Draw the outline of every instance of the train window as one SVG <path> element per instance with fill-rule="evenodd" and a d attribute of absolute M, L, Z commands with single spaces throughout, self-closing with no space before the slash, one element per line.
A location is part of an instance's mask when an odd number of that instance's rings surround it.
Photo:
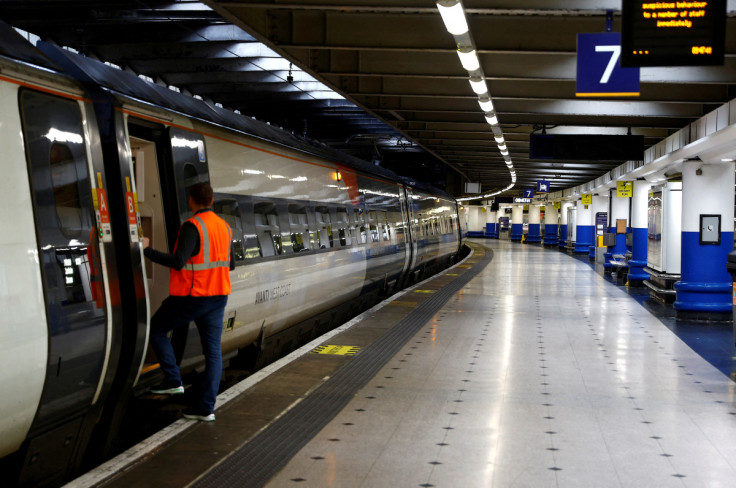
<path fill-rule="evenodd" d="M 354 208 L 354 214 L 353 212 L 354 222 L 354 232 L 355 242 L 358 243 L 365 244 L 367 241 L 367 236 L 365 224 L 364 213 L 362 208 Z"/>
<path fill-rule="evenodd" d="M 177 200 L 180 214 L 182 221 L 192 215 L 188 207 L 188 196 L 189 188 L 198 182 L 209 182 L 209 177 L 204 139 L 202 136 L 188 131 L 171 128 L 170 133 L 173 163 L 175 176 Z"/>
<path fill-rule="evenodd" d="M 337 223 L 339 228 L 338 232 L 341 246 L 348 246 L 352 244 L 351 238 L 348 231 L 350 224 L 347 209 L 343 208 L 339 208 L 336 213 Z"/>
<path fill-rule="evenodd" d="M 78 183 L 79 176 L 72 152 L 68 145 L 57 142 L 52 142 L 50 150 L 49 161 L 51 169 L 51 178 L 56 212 L 62 233 L 67 237 L 74 238 L 80 235 L 82 223 L 82 211 L 80 201 Z"/>
<path fill-rule="evenodd" d="M 246 259 L 246 255 L 243 236 L 244 235 L 238 202 L 234 199 L 220 199 L 215 194 L 215 201 L 213 207 L 214 212 L 228 223 L 233 231 L 232 244 L 236 263 Z"/>
<path fill-rule="evenodd" d="M 275 204 L 268 202 L 261 202 L 254 205 L 254 210 L 255 228 L 261 255 L 263 257 L 269 257 L 283 253 L 283 248 L 278 221 L 278 214 Z"/>
<path fill-rule="evenodd" d="M 306 207 L 302 205 L 290 204 L 288 208 L 291 233 L 292 248 L 294 252 L 307 251 L 310 249 L 310 237 Z"/>
<path fill-rule="evenodd" d="M 315 216 L 317 224 L 319 241 L 319 248 L 323 249 L 334 247 L 334 243 L 331 218 L 328 207 L 323 206 L 315 207 Z"/>
<path fill-rule="evenodd" d="M 370 230 L 372 241 L 373 242 L 378 242 L 379 240 L 378 230 L 375 224 L 370 224 Z"/>

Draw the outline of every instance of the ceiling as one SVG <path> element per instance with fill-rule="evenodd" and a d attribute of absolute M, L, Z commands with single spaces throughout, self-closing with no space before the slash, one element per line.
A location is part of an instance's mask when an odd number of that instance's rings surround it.
<path fill-rule="evenodd" d="M 189 92 L 389 168 L 402 174 L 444 187 L 458 196 L 464 181 L 480 182 L 483 193 L 510 186 L 511 176 L 457 56 L 454 37 L 447 32 L 433 0 L 205 0 L 206 5 L 189 1 L 109 1 L 5 0 L 0 3 L 0 20 L 49 40 Z M 552 192 L 587 182 L 622 164 L 620 160 L 595 161 L 533 160 L 528 157 L 530 133 L 642 134 L 647 148 L 736 96 L 736 0 L 728 1 L 725 66 L 678 68 L 641 68 L 641 95 L 635 99 L 575 98 L 576 34 L 606 31 L 606 10 L 614 10 L 613 31 L 620 31 L 620 0 L 463 0 L 468 23 L 518 179 L 511 193 L 534 186 L 538 179 L 550 180 Z M 343 97 L 331 95 L 325 84 Z"/>

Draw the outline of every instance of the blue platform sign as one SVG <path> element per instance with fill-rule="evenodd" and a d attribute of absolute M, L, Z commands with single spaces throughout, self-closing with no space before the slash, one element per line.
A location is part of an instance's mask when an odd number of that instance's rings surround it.
<path fill-rule="evenodd" d="M 523 192 L 523 198 L 533 198 L 534 194 L 534 189 L 528 188 L 530 189 L 524 189 Z"/>
<path fill-rule="evenodd" d="M 539 193 L 549 193 L 550 189 L 550 185 L 549 181 L 542 180 L 538 180 L 537 183 L 537 188 L 536 192 Z"/>
<path fill-rule="evenodd" d="M 640 96 L 640 68 L 624 68 L 620 67 L 621 47 L 621 35 L 617 31 L 591 34 L 577 34 L 577 58 L 576 97 L 613 97 Z"/>

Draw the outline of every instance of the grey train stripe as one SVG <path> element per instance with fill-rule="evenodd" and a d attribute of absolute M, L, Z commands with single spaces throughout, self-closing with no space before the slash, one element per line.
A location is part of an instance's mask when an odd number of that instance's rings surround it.
<path fill-rule="evenodd" d="M 354 398 L 355 394 L 377 374 L 396 354 L 442 307 L 453 295 L 461 289 L 490 263 L 493 257 L 492 251 L 486 248 L 486 253 L 477 264 L 433 295 L 404 318 L 379 339 L 364 350 L 306 398 L 213 469 L 189 486 L 194 488 L 217 487 L 242 487 L 246 482 L 249 487 L 262 487 L 277 473 L 325 426 Z"/>

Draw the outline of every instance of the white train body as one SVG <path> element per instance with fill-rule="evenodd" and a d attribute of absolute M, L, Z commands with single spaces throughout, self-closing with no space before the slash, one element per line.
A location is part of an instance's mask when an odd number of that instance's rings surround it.
<path fill-rule="evenodd" d="M 149 319 L 168 292 L 168 269 L 144 260 L 139 237 L 149 236 L 155 249 L 172 250 L 180 223 L 187 217 L 186 188 L 199 181 L 210 181 L 216 193 L 215 210 L 233 227 L 237 266 L 231 273 L 232 289 L 223 326 L 223 352 L 226 359 L 252 350 L 256 368 L 306 342 L 377 299 L 379 294 L 394 291 L 449 264 L 461 246 L 457 203 L 446 194 L 402 182 L 392 173 L 314 148 L 272 128 L 146 83 L 133 76 L 48 46 L 41 46 L 53 63 L 19 40 L 17 44 L 0 46 L 0 142 L 6 167 L 0 189 L 6 200 L 0 250 L 0 476 L 10 469 L 18 485 L 56 485 L 74 473 L 92 451 L 108 451 L 132 393 L 156 379 L 157 363 L 147 348 Z M 199 368 L 202 363 L 201 350 L 191 331 L 182 360 L 182 369 Z"/>

